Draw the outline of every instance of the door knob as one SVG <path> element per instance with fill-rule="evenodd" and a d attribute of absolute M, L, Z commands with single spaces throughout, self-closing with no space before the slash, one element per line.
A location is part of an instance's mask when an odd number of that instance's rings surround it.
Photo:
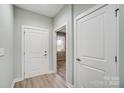
<path fill-rule="evenodd" d="M 47 56 L 47 54 L 42 55 L 45 56 Z"/>
<path fill-rule="evenodd" d="M 81 61 L 81 59 L 77 58 L 76 59 L 77 61 Z"/>

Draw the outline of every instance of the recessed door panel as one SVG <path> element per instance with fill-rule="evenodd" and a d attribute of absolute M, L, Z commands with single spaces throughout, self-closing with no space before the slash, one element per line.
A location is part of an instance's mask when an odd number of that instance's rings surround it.
<path fill-rule="evenodd" d="M 97 88 L 104 87 L 105 83 L 106 82 L 102 82 L 104 81 L 105 71 L 103 71 L 99 69 L 93 68 L 89 66 L 83 64 L 77 63 L 77 81 L 78 79 L 77 83 L 77 87 L 81 87 L 88 88 L 86 87 L 91 88 L 95 88 L 96 87 Z"/>
<path fill-rule="evenodd" d="M 104 13 L 96 15 L 95 14 L 87 17 L 86 19 L 83 19 L 78 22 L 80 22 L 79 27 L 80 31 L 76 34 L 80 37 L 77 37 L 78 42 L 79 40 L 78 47 L 80 47 L 76 49 L 80 49 L 78 51 L 79 56 L 84 56 L 93 58 L 104 59 Z M 81 39 L 79 38 L 82 37 Z"/>

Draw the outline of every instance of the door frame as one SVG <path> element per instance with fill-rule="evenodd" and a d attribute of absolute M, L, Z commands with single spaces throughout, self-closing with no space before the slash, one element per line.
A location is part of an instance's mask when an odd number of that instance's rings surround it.
<path fill-rule="evenodd" d="M 22 71 L 21 69 L 22 80 L 26 79 L 25 78 L 25 74 L 24 76 L 25 72 L 25 56 L 24 52 L 25 54 L 25 48 L 24 50 L 25 47 L 25 43 L 24 45 L 25 41 L 24 37 L 25 35 L 25 29 L 33 29 L 37 30 L 48 31 L 48 34 L 49 34 L 49 30 L 45 28 L 36 27 L 27 25 L 22 25 L 21 28 L 21 64 L 22 68 L 21 66 Z M 50 46 L 48 46 L 49 48 L 49 52 L 50 50 Z M 50 58 L 49 59 L 50 55 L 49 54 L 49 56 L 48 59 L 49 57 L 48 62 Z M 48 42 L 49 44 L 49 40 L 48 38 Z M 50 71 L 50 66 L 49 69 Z M 49 35 L 48 35 L 48 36 L 49 36 Z"/>
<path fill-rule="evenodd" d="M 82 13 L 75 18 L 74 19 L 74 87 L 78 86 L 76 84 L 77 81 L 75 80 L 77 79 L 76 74 L 76 41 L 77 43 L 76 39 L 77 35 L 76 37 L 76 28 L 77 30 L 76 25 L 78 20 L 96 11 L 101 8 L 105 7 L 105 6 L 109 4 L 99 4 L 92 7 L 92 8 Z M 119 66 L 119 58 L 118 60 L 119 54 L 119 29 L 118 24 L 119 26 L 118 19 L 119 21 L 119 16 L 117 16 L 117 24 L 116 25 L 117 35 L 115 39 L 116 39 L 116 45 L 117 43 L 116 47 L 116 51 L 117 61 L 117 73 L 116 73 L 118 77 L 119 71 L 118 72 Z M 116 5 L 117 8 L 120 8 L 118 7 L 120 6 Z"/>
<path fill-rule="evenodd" d="M 56 56 L 57 50 L 57 43 L 56 42 L 57 32 L 59 32 L 59 30 L 60 30 L 64 27 L 66 27 L 66 77 L 65 81 L 67 82 L 68 73 L 67 68 L 68 70 L 68 63 L 67 65 L 68 61 L 68 42 L 69 44 L 68 39 L 68 27 L 67 22 L 57 27 L 53 30 L 53 59 L 54 69 L 54 73 L 58 72 L 57 71 L 57 54 Z"/>

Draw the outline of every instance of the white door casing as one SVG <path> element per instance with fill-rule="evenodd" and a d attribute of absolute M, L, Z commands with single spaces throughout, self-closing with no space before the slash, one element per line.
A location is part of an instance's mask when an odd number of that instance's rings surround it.
<path fill-rule="evenodd" d="M 68 22 L 65 22 L 65 23 L 57 27 L 52 31 L 54 31 L 53 36 L 53 53 L 54 57 L 53 55 L 54 65 L 54 73 L 58 72 L 57 71 L 57 63 L 56 58 L 57 60 L 57 54 L 56 56 L 57 49 L 56 44 L 57 46 L 56 40 L 57 36 L 56 33 L 64 27 L 66 28 L 66 80 L 65 78 L 67 85 L 69 85 L 68 78 L 68 55 L 69 57 L 68 52 L 68 42 L 69 44 L 68 40 L 69 36 L 68 38 Z"/>
<path fill-rule="evenodd" d="M 26 28 L 23 30 L 25 31 L 24 38 L 24 49 L 25 53 L 24 62 L 24 66 L 25 78 L 28 78 L 33 77 L 39 75 L 45 74 L 49 72 L 49 34 L 48 30 L 43 29 L 43 30 L 38 29 Z"/>
<path fill-rule="evenodd" d="M 75 87 L 117 87 L 117 81 L 116 83 L 117 77 L 117 64 L 115 61 L 115 56 L 117 56 L 116 51 L 117 48 L 116 43 L 117 40 L 116 35 L 117 31 L 116 26 L 117 28 L 116 19 L 117 18 L 115 15 L 116 5 L 105 5 L 100 8 L 95 10 L 96 11 L 92 11 L 85 15 L 81 15 L 81 16 L 76 18 L 75 21 L 75 59 L 77 59 L 74 64 L 75 74 Z"/>

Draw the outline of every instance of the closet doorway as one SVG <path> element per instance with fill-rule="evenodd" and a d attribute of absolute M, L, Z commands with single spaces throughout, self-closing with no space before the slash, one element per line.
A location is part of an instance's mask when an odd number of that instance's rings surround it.
<path fill-rule="evenodd" d="M 56 32 L 56 60 L 57 62 L 56 61 L 57 69 L 57 74 L 63 78 L 65 81 L 66 79 L 66 27 L 65 26 L 61 28 L 61 29 Z"/>

